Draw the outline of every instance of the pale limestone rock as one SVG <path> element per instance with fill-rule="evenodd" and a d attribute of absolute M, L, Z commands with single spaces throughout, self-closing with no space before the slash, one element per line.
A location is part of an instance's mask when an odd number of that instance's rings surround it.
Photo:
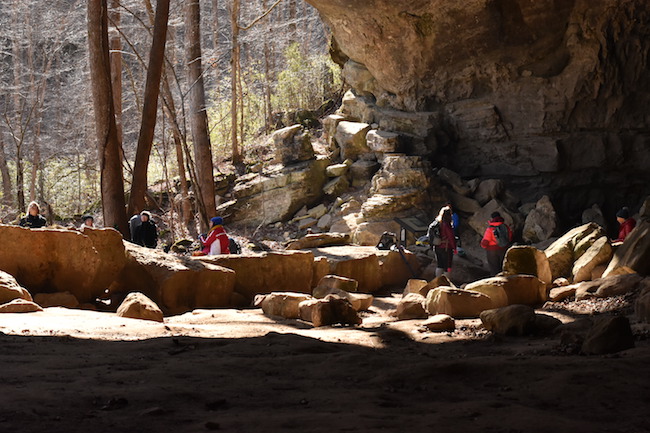
<path fill-rule="evenodd" d="M 456 327 L 454 318 L 446 314 L 437 314 L 432 316 L 420 325 L 430 332 L 450 332 L 454 331 Z"/>
<path fill-rule="evenodd" d="M 25 313 L 43 311 L 42 307 L 32 301 L 27 300 L 22 298 L 16 298 L 11 301 L 7 303 L 0 305 L 0 313 Z"/>
<path fill-rule="evenodd" d="M 326 168 L 326 173 L 329 178 L 331 178 L 343 176 L 347 174 L 349 170 L 349 166 L 345 164 L 341 163 L 342 164 L 337 164 L 331 165 Z"/>
<path fill-rule="evenodd" d="M 536 332 L 536 317 L 534 309 L 530 307 L 522 305 L 511 305 L 506 307 L 484 311 L 480 315 L 481 322 L 486 329 L 497 334 L 520 336 L 528 335 Z"/>
<path fill-rule="evenodd" d="M 487 310 L 492 308 L 492 301 L 488 296 L 482 293 L 448 287 L 438 287 L 428 293 L 426 300 L 426 310 L 430 315 L 441 314 L 447 314 L 455 318 L 478 317 L 482 311 Z"/>
<path fill-rule="evenodd" d="M 365 154 L 371 151 L 367 144 L 366 137 L 367 134 L 370 130 L 370 124 L 359 122 L 342 121 L 338 123 L 336 131 L 335 139 L 338 145 L 341 149 L 341 155 L 343 159 L 351 159 L 356 160 L 360 155 Z"/>
<path fill-rule="evenodd" d="M 310 296 L 305 294 L 285 292 L 273 292 L 265 296 L 261 304 L 263 312 L 267 315 L 274 316 L 278 316 L 289 319 L 296 319 L 301 317 L 299 304 L 302 302 L 313 298 Z"/>
<path fill-rule="evenodd" d="M 503 266 L 503 273 L 507 275 L 514 275 L 521 274 L 534 275 L 547 285 L 550 285 L 553 279 L 548 259 L 544 253 L 536 248 L 529 246 L 512 246 L 506 253 Z"/>
<path fill-rule="evenodd" d="M 164 322 L 163 313 L 156 303 L 141 293 L 134 292 L 127 295 L 127 296 L 118 308 L 116 314 L 121 317 L 160 322 Z"/>
<path fill-rule="evenodd" d="M 613 255 L 613 251 L 608 238 L 605 235 L 593 243 L 591 247 L 574 263 L 572 272 L 573 276 L 573 282 L 575 283 L 592 279 L 592 273 L 597 266 L 609 263 Z"/>
<path fill-rule="evenodd" d="M 558 224 L 556 212 L 548 196 L 543 196 L 536 204 L 535 208 L 527 215 L 525 222 L 522 236 L 524 240 L 532 243 L 536 243 L 544 241 L 552 237 L 556 230 Z"/>
<path fill-rule="evenodd" d="M 397 306 L 396 315 L 399 320 L 405 320 L 427 318 L 428 315 L 424 307 L 425 297 L 416 293 L 409 293 L 401 299 Z"/>

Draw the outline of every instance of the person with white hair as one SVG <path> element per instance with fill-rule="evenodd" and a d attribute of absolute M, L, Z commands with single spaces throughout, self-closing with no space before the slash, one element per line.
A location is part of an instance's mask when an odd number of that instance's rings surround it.
<path fill-rule="evenodd" d="M 47 221 L 40 213 L 40 206 L 34 201 L 29 203 L 27 210 L 27 215 L 20 220 L 19 224 L 21 227 L 32 228 L 41 228 L 47 226 Z"/>

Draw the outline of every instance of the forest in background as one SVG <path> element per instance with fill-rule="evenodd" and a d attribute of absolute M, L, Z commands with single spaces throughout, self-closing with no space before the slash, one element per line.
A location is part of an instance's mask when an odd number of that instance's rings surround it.
<path fill-rule="evenodd" d="M 145 176 L 147 187 L 158 181 L 166 185 L 196 185 L 197 165 L 206 162 L 198 155 L 191 124 L 192 103 L 197 91 L 203 93 L 207 117 L 208 141 L 212 156 L 213 175 L 234 166 L 241 172 L 255 162 L 255 152 L 250 151 L 263 135 L 279 124 L 284 114 L 301 109 L 314 110 L 341 92 L 340 74 L 327 53 L 327 34 L 316 11 L 302 0 L 256 0 L 245 2 L 237 0 L 205 0 L 197 3 L 200 8 L 188 9 L 197 2 L 134 0 L 75 1 L 55 0 L 48 2 L 14 0 L 0 3 L 0 166 L 3 222 L 9 222 L 24 210 L 26 202 L 34 200 L 44 203 L 58 218 L 71 218 L 87 212 L 99 214 L 101 207 L 100 163 L 93 106 L 92 70 L 89 66 L 89 7 L 107 3 L 113 98 L 125 193 L 131 190 L 139 144 L 143 139 L 143 124 L 156 120 Z M 147 109 L 147 75 L 156 32 L 154 24 L 161 3 L 168 3 L 166 33 L 157 107 L 151 116 L 142 116 Z M 189 42 L 192 38 L 190 29 L 197 31 L 199 47 Z M 190 68 L 199 64 L 201 69 L 192 76 Z M 192 187 L 182 194 L 193 195 Z M 189 206 L 190 200 L 184 196 L 183 203 Z M 182 218 L 189 221 L 189 213 Z"/>

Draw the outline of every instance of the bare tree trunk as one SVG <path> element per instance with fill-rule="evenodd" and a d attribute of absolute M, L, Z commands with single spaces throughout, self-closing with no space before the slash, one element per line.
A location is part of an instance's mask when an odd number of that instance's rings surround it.
<path fill-rule="evenodd" d="M 3 203 L 9 206 L 12 202 L 12 192 L 11 177 L 9 172 L 5 154 L 4 143 L 0 138 L 0 172 L 2 179 Z"/>
<path fill-rule="evenodd" d="M 239 84 L 240 62 L 240 51 L 239 36 L 240 30 L 239 26 L 240 4 L 240 0 L 233 0 L 231 7 L 232 50 L 231 55 L 231 102 L 232 106 L 231 113 L 231 136 L 232 156 L 233 164 L 236 166 L 242 163 L 243 158 L 239 150 L 238 135 L 238 111 L 243 107 L 239 107 L 238 88 Z"/>
<path fill-rule="evenodd" d="M 133 171 L 133 177 L 128 210 L 129 215 L 143 211 L 145 206 L 145 195 L 147 187 L 147 174 L 149 159 L 153 142 L 157 116 L 157 106 L 164 58 L 164 54 L 167 34 L 167 27 L 169 12 L 169 0 L 158 0 L 156 10 L 152 43 L 145 87 L 142 119 Z"/>
<path fill-rule="evenodd" d="M 120 144 L 117 132 L 114 110 L 111 83 L 111 74 L 109 56 L 107 7 L 107 0 L 88 0 L 88 28 L 89 58 L 98 150 L 100 162 L 101 193 L 105 226 L 117 228 L 128 240 L 129 234 L 125 209 L 124 184 L 120 154 Z"/>
<path fill-rule="evenodd" d="M 110 55 L 111 77 L 113 96 L 113 100 L 118 138 L 121 144 L 123 140 L 122 113 L 122 42 L 120 34 L 115 30 L 110 33 Z M 110 13 L 110 22 L 116 27 L 120 27 L 121 15 L 119 10 L 120 4 L 120 0 L 111 0 Z"/>
<path fill-rule="evenodd" d="M 190 123 L 193 140 L 198 180 L 204 209 L 200 209 L 202 220 L 202 228 L 207 229 L 209 215 L 214 215 L 216 208 L 212 155 L 208 127 L 205 98 L 204 82 L 202 76 L 200 18 L 200 6 L 198 0 L 189 0 L 186 5 L 186 37 L 188 72 L 188 81 L 190 85 Z"/>
<path fill-rule="evenodd" d="M 15 118 L 14 123 L 14 132 L 12 133 L 16 147 L 16 192 L 18 209 L 25 209 L 24 185 L 22 153 L 22 146 L 25 133 L 24 129 L 22 112 L 25 106 L 21 101 L 22 71 L 22 49 L 20 43 L 22 39 L 18 35 L 23 32 L 18 29 L 19 21 L 19 10 L 18 1 L 14 0 L 13 28 L 16 33 L 13 39 L 12 49 L 13 61 L 13 76 L 15 89 L 13 93 L 13 101 Z M 18 130 L 20 131 L 17 135 Z"/>

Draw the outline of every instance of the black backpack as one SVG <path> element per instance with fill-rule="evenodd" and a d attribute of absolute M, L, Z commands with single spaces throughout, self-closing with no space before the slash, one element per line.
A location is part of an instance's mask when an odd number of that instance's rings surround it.
<path fill-rule="evenodd" d="M 429 225 L 427 233 L 428 240 L 431 247 L 438 246 L 442 243 L 441 226 L 440 222 L 436 219 Z"/>
<path fill-rule="evenodd" d="M 229 248 L 230 254 L 241 254 L 241 247 L 237 241 L 231 237 L 229 237 Z"/>
<path fill-rule="evenodd" d="M 502 224 L 493 227 L 494 235 L 498 246 L 504 248 L 510 245 L 510 241 L 509 236 L 508 229 L 506 225 L 502 223 Z"/>

